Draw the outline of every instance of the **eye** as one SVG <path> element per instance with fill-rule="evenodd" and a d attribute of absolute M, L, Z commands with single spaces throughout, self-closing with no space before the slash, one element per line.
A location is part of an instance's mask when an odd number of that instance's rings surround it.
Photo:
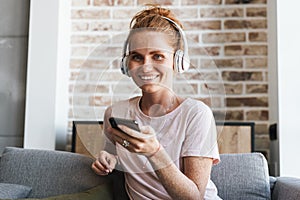
<path fill-rule="evenodd" d="M 131 62 L 132 61 L 140 62 L 144 59 L 143 58 L 141 55 L 137 54 L 131 54 L 130 57 Z"/>
<path fill-rule="evenodd" d="M 163 60 L 164 58 L 165 57 L 161 54 L 154 54 L 153 56 L 154 60 L 159 61 Z"/>

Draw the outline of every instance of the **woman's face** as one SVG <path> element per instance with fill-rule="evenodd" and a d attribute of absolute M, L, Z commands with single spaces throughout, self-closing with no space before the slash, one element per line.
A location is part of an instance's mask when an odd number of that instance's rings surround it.
<path fill-rule="evenodd" d="M 134 81 L 144 92 L 151 93 L 161 90 L 168 90 L 172 87 L 173 73 L 173 63 L 174 49 L 168 42 L 168 37 L 165 33 L 152 31 L 142 31 L 140 32 L 136 32 L 130 37 L 129 44 L 129 54 L 127 62 L 128 62 L 129 72 Z"/>

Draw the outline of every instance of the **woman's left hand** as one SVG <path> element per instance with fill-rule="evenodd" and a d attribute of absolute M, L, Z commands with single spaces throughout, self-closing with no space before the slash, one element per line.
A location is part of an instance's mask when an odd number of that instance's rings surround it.
<path fill-rule="evenodd" d="M 153 155 L 159 148 L 160 144 L 156 137 L 156 134 L 153 128 L 149 126 L 146 126 L 140 127 L 140 132 L 134 130 L 127 127 L 123 125 L 118 125 L 118 126 L 122 131 L 109 127 L 107 131 L 112 135 L 112 139 L 122 145 L 127 149 L 132 152 L 141 154 L 147 156 Z"/>

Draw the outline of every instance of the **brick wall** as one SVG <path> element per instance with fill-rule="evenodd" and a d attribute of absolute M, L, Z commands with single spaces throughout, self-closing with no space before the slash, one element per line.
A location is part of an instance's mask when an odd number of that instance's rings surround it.
<path fill-rule="evenodd" d="M 72 8 L 71 12 L 72 22 L 70 73 L 70 105 L 69 120 L 102 120 L 103 113 L 106 107 L 115 101 L 139 94 L 138 90 L 131 81 L 120 73 L 119 62 L 121 58 L 123 42 L 126 36 L 130 19 L 146 3 L 161 3 L 173 10 L 184 25 L 189 43 L 189 51 L 193 67 L 190 71 L 177 77 L 174 90 L 182 96 L 189 96 L 203 100 L 210 105 L 215 113 L 217 120 L 240 121 L 254 121 L 256 125 L 256 150 L 265 152 L 268 156 L 269 143 L 268 134 L 269 117 L 268 96 L 268 67 L 267 58 L 268 54 L 267 35 L 267 0 L 252 0 L 249 4 L 236 3 L 236 0 L 174 0 L 155 1 L 137 0 L 132 1 L 110 0 L 72 0 Z"/>

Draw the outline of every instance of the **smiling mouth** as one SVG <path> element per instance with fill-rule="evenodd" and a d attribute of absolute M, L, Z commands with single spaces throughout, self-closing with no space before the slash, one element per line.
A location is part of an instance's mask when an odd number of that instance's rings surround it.
<path fill-rule="evenodd" d="M 157 75 L 153 75 L 149 76 L 139 76 L 141 80 L 146 81 L 151 81 L 157 78 L 159 76 Z"/>

